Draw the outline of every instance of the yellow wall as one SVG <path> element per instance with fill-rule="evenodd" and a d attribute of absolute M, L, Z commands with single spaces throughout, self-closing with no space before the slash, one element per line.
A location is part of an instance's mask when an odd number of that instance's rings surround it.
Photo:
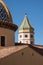
<path fill-rule="evenodd" d="M 19 32 L 30 32 L 30 30 L 19 30 Z"/>

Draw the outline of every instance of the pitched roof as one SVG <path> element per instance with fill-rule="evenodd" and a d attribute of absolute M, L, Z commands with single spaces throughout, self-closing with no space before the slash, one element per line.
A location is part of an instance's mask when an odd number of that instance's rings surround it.
<path fill-rule="evenodd" d="M 23 45 L 21 46 L 17 46 L 5 47 L 0 47 L 0 59 L 10 55 L 11 54 L 12 54 L 18 51 L 27 47 L 29 47 L 27 45 Z"/>
<path fill-rule="evenodd" d="M 22 45 L 21 46 L 27 45 L 25 46 L 29 47 L 38 53 L 43 56 L 43 45 L 40 45 L 30 44 L 18 43 L 20 44 L 17 43 L 14 45 L 18 46 Z"/>
<path fill-rule="evenodd" d="M 16 43 L 16 45 L 14 46 L 4 47 L 0 47 L 0 59 L 10 55 L 17 52 L 26 48 L 31 48 L 38 53 L 43 56 L 43 46 L 41 46 L 29 44 L 25 45 L 27 44 Z"/>
<path fill-rule="evenodd" d="M 22 29 L 31 29 L 29 28 L 34 29 L 30 23 L 26 14 L 24 17 L 24 19 L 20 27 L 19 26 L 19 30 Z"/>

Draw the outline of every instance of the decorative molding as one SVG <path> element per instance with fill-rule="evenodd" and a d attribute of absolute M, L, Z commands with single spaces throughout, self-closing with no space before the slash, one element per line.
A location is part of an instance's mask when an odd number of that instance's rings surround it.
<path fill-rule="evenodd" d="M 16 31 L 18 27 L 17 25 L 10 23 L 2 21 L 0 23 L 0 27 L 10 29 Z"/>

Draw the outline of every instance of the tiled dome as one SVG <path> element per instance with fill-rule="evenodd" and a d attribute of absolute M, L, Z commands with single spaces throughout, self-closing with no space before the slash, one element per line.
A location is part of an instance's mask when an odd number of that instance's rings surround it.
<path fill-rule="evenodd" d="M 0 0 L 0 21 L 7 22 L 13 23 L 12 22 L 12 18 L 10 13 L 7 7 L 3 2 L 4 1 Z"/>
<path fill-rule="evenodd" d="M 0 0 L 0 27 L 13 30 L 16 31 L 18 27 L 17 25 L 13 24 L 12 18 L 9 10 L 5 4 L 2 0 Z"/>

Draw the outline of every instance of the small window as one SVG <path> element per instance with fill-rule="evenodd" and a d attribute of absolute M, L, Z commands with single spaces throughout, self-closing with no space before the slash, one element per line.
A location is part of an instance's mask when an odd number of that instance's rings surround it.
<path fill-rule="evenodd" d="M 32 53 L 32 56 L 34 56 L 34 53 Z"/>
<path fill-rule="evenodd" d="M 33 35 L 30 35 L 31 38 L 33 38 Z"/>
<path fill-rule="evenodd" d="M 22 38 L 22 35 L 20 35 L 20 38 Z"/>
<path fill-rule="evenodd" d="M 20 42 L 21 44 L 21 41 Z"/>
<path fill-rule="evenodd" d="M 33 44 L 33 41 L 31 41 L 31 44 Z"/>
<path fill-rule="evenodd" d="M 22 57 L 24 54 L 24 52 L 22 52 Z"/>
<path fill-rule="evenodd" d="M 25 35 L 26 39 L 28 36 L 29 35 Z"/>

